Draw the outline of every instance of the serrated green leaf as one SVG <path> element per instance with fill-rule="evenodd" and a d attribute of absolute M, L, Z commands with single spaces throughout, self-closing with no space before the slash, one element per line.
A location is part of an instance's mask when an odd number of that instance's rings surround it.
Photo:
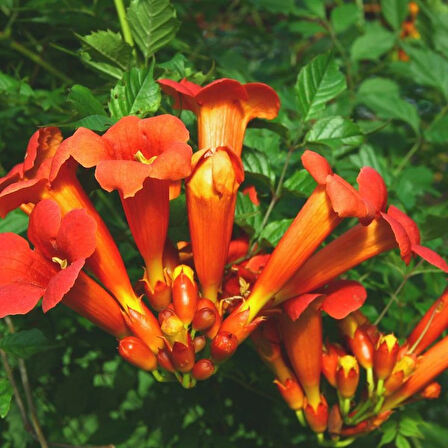
<path fill-rule="evenodd" d="M 238 191 L 235 213 L 235 223 L 244 230 L 250 235 L 256 234 L 259 232 L 262 219 L 261 211 L 259 206 L 254 205 L 248 196 Z"/>
<path fill-rule="evenodd" d="M 76 129 L 80 127 L 84 127 L 96 131 L 104 131 L 114 124 L 117 121 L 112 118 L 104 115 L 90 115 L 70 124 Z"/>
<path fill-rule="evenodd" d="M 380 448 L 384 445 L 389 443 L 393 440 L 394 440 L 398 432 L 398 429 L 397 422 L 393 420 L 389 420 L 385 425 L 381 427 L 381 431 L 383 432 L 383 435 L 378 445 L 378 448 Z"/>
<path fill-rule="evenodd" d="M 397 119 L 405 122 L 409 124 L 418 135 L 419 131 L 420 120 L 415 106 L 402 99 L 399 95 L 397 84 L 390 80 L 382 78 L 370 78 L 363 82 L 360 87 L 357 94 L 357 101 L 364 104 L 375 112 L 380 118 L 387 119 Z"/>
<path fill-rule="evenodd" d="M 18 95 L 26 97 L 34 96 L 34 92 L 30 85 L 22 80 L 18 80 L 0 71 L 0 93 L 8 95 Z"/>
<path fill-rule="evenodd" d="M 351 57 L 354 61 L 361 60 L 376 60 L 383 55 L 393 47 L 396 39 L 395 35 L 384 28 L 378 23 L 374 23 L 366 27 L 366 33 L 358 38 L 354 41 L 350 51 Z"/>
<path fill-rule="evenodd" d="M 383 15 L 386 20 L 395 30 L 399 30 L 408 13 L 408 0 L 381 0 L 381 11 Z"/>
<path fill-rule="evenodd" d="M 8 380 L 3 377 L 0 381 L 0 418 L 5 418 L 9 411 L 11 401 L 13 394 L 13 390 Z"/>
<path fill-rule="evenodd" d="M 169 0 L 132 0 L 130 5 L 127 11 L 127 15 L 132 34 L 136 42 L 146 59 L 153 55 L 158 50 L 169 43 L 174 37 L 179 27 L 180 23 L 176 17 L 176 12 Z"/>
<path fill-rule="evenodd" d="M 80 57 L 82 62 L 91 67 L 99 72 L 116 79 L 120 79 L 123 75 L 123 70 L 116 66 L 108 63 L 102 62 L 97 62 L 93 60 L 90 54 L 86 51 L 80 51 Z"/>
<path fill-rule="evenodd" d="M 71 89 L 67 99 L 71 102 L 74 108 L 81 116 L 96 115 L 104 115 L 105 111 L 101 103 L 94 96 L 90 89 L 79 84 L 75 84 Z"/>
<path fill-rule="evenodd" d="M 331 117 L 326 117 L 318 120 L 308 132 L 305 138 L 306 142 L 323 144 L 335 149 L 345 146 L 354 147 L 359 146 L 363 143 L 364 138 L 358 126 L 350 120 L 340 116 L 335 116 Z"/>
<path fill-rule="evenodd" d="M 19 234 L 23 232 L 27 229 L 28 225 L 28 216 L 23 212 L 19 209 L 17 209 L 12 211 L 3 219 L 0 218 L 0 233 L 10 232 L 14 233 Z"/>
<path fill-rule="evenodd" d="M 345 78 L 338 68 L 331 53 L 326 53 L 316 57 L 299 72 L 295 88 L 298 99 L 299 112 L 305 122 L 316 116 L 321 111 L 325 109 L 326 103 L 334 98 L 346 89 L 346 82 Z"/>
<path fill-rule="evenodd" d="M 270 165 L 269 161 L 266 155 L 260 151 L 250 148 L 248 148 L 243 151 L 242 159 L 245 170 L 245 173 L 247 173 L 258 178 L 262 181 L 266 183 L 272 188 L 275 183 L 275 174 L 272 169 Z"/>
<path fill-rule="evenodd" d="M 437 88 L 444 96 L 448 101 L 448 60 L 427 48 L 418 49 L 411 46 L 403 44 L 403 47 L 410 58 L 409 65 L 409 77 L 419 84 Z"/>
<path fill-rule="evenodd" d="M 259 240 L 273 247 L 275 247 L 291 224 L 294 219 L 281 219 L 283 220 L 273 221 L 268 224 L 262 229 Z"/>
<path fill-rule="evenodd" d="M 358 21 L 359 15 L 359 10 L 356 4 L 348 4 L 343 4 L 336 7 L 331 11 L 331 23 L 335 32 L 337 33 L 341 33 L 345 31 L 352 26 Z"/>
<path fill-rule="evenodd" d="M 306 7 L 312 14 L 322 19 L 326 19 L 325 8 L 325 4 L 323 0 L 303 0 Z"/>
<path fill-rule="evenodd" d="M 431 124 L 424 132 L 425 139 L 431 143 L 448 143 L 448 114 L 440 117 L 433 122 Z"/>
<path fill-rule="evenodd" d="M 90 54 L 94 62 L 105 62 L 116 66 L 123 70 L 127 69 L 130 63 L 132 50 L 130 46 L 125 42 L 123 40 L 120 34 L 109 30 L 105 31 L 97 31 L 85 36 L 76 35 L 83 44 L 84 49 Z"/>
<path fill-rule="evenodd" d="M 30 330 L 26 330 L 7 335 L 0 339 L 0 348 L 4 350 L 7 353 L 20 358 L 26 358 L 37 353 L 51 348 L 47 339 L 41 331 L 37 329 Z"/>
<path fill-rule="evenodd" d="M 293 173 L 293 175 L 287 178 L 283 185 L 283 188 L 293 194 L 299 197 L 308 197 L 311 193 L 315 187 L 316 183 L 306 169 L 302 169 Z"/>
<path fill-rule="evenodd" d="M 160 87 L 155 81 L 153 77 L 153 70 L 154 64 L 150 68 L 146 69 L 132 68 L 130 72 L 125 73 L 122 78 L 111 91 L 109 106 L 110 113 L 114 119 L 118 119 L 124 116 L 133 115 L 144 117 L 157 111 L 160 105 L 161 99 Z"/>
<path fill-rule="evenodd" d="M 413 416 L 406 415 L 402 417 L 399 423 L 399 433 L 405 437 L 411 437 L 422 438 L 423 436 L 419 428 L 419 422 L 414 420 Z"/>

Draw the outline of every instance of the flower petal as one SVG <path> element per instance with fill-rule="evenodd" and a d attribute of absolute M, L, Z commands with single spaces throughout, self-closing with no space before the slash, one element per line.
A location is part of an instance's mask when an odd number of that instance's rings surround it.
<path fill-rule="evenodd" d="M 447 273 L 448 273 L 448 265 L 446 261 L 439 255 L 434 251 L 426 247 L 416 244 L 412 245 L 412 252 L 418 255 L 426 261 L 434 266 Z"/>
<path fill-rule="evenodd" d="M 7 187 L 9 185 L 18 181 L 23 177 L 23 163 L 20 163 L 16 165 L 5 175 L 6 176 L 0 177 L 0 191 Z"/>
<path fill-rule="evenodd" d="M 63 218 L 56 239 L 56 245 L 58 252 L 61 252 L 66 259 L 70 262 L 80 259 L 85 259 L 92 255 L 95 250 L 96 244 L 96 231 L 97 225 L 95 219 L 89 215 L 85 209 L 77 209 L 69 212 Z"/>
<path fill-rule="evenodd" d="M 51 309 L 59 303 L 67 292 L 72 288 L 81 270 L 85 263 L 85 259 L 79 259 L 72 263 L 65 269 L 63 269 L 53 276 L 49 282 L 43 297 L 42 306 L 44 313 Z"/>
<path fill-rule="evenodd" d="M 290 299 L 283 303 L 283 308 L 284 310 L 293 322 L 297 320 L 303 312 L 307 309 L 310 304 L 318 298 L 324 295 L 320 293 L 309 293 L 305 294 Z"/>
<path fill-rule="evenodd" d="M 34 203 L 38 202 L 41 198 L 47 183 L 47 179 L 32 179 L 30 180 L 20 181 L 7 186 L 0 194 L 0 217 L 4 218 L 10 211 L 20 207 L 22 204 L 31 202 Z"/>
<path fill-rule="evenodd" d="M 168 147 L 173 143 L 186 143 L 189 139 L 189 132 L 181 120 L 172 115 L 165 114 L 141 120 L 139 123 L 139 128 L 143 133 L 146 138 L 146 142 L 145 147 L 139 148 L 147 159 L 160 155 Z"/>
<path fill-rule="evenodd" d="M 37 285 L 26 283 L 14 282 L 1 286 L 0 287 L 0 318 L 10 315 L 25 314 L 32 310 L 36 305 L 44 293 L 45 289 Z"/>
<path fill-rule="evenodd" d="M 383 213 L 382 211 L 381 215 L 384 219 L 389 225 L 394 234 L 396 240 L 400 250 L 400 255 L 403 260 L 406 264 L 409 264 L 412 255 L 411 250 L 411 242 L 408 234 L 405 229 L 398 220 L 397 220 L 388 213 Z"/>
<path fill-rule="evenodd" d="M 90 168 L 98 164 L 99 161 L 110 159 L 110 150 L 100 136 L 88 129 L 80 127 L 73 135 L 62 142 L 53 158 L 49 180 L 52 182 L 56 179 L 62 166 L 71 156 L 85 168 Z"/>
<path fill-rule="evenodd" d="M 226 78 L 222 78 L 215 81 L 202 88 L 194 97 L 199 105 L 217 103 L 225 102 L 230 103 L 236 100 L 248 100 L 248 95 L 243 85 L 239 82 L 235 80 Z"/>
<path fill-rule="evenodd" d="M 28 144 L 23 166 L 24 172 L 26 173 L 34 168 L 38 168 L 43 161 L 52 157 L 53 157 L 63 138 L 60 130 L 56 127 L 43 127 L 34 133 Z"/>
<path fill-rule="evenodd" d="M 192 151 L 190 146 L 184 143 L 178 142 L 180 143 L 173 143 L 167 148 L 149 165 L 150 171 L 149 177 L 162 180 L 180 180 L 190 175 L 191 171 L 191 161 Z"/>
<path fill-rule="evenodd" d="M 367 293 L 364 287 L 359 283 L 355 281 L 345 280 L 340 280 L 332 283 L 325 291 L 326 296 L 321 305 L 321 309 L 335 319 L 342 319 L 352 312 L 360 308 L 367 297 Z"/>
<path fill-rule="evenodd" d="M 311 175 L 318 184 L 323 185 L 325 184 L 328 176 L 333 174 L 333 170 L 328 162 L 324 157 L 317 153 L 309 150 L 306 150 L 301 157 L 301 160 L 304 167 Z"/>
<path fill-rule="evenodd" d="M 357 178 L 357 182 L 359 186 L 359 194 L 372 205 L 376 212 L 384 211 L 387 203 L 388 194 L 386 186 L 382 177 L 375 169 L 367 166 L 362 168 Z"/>
<path fill-rule="evenodd" d="M 106 145 L 110 148 L 109 153 L 109 159 L 120 160 L 135 160 L 134 156 L 139 151 L 143 152 L 146 145 L 146 141 L 140 128 L 140 124 L 141 120 L 135 116 L 127 116 L 122 118 L 115 124 L 102 136 L 102 140 L 108 144 Z M 104 156 L 101 160 L 105 160 Z"/>
<path fill-rule="evenodd" d="M 198 85 L 188 81 L 184 79 L 180 82 L 176 82 L 172 80 L 168 79 L 159 79 L 158 82 L 165 93 L 173 97 L 174 101 L 173 107 L 177 109 L 194 110 L 198 107 L 195 99 L 195 95 L 203 88 Z"/>
<path fill-rule="evenodd" d="M 373 211 L 368 208 L 358 191 L 342 178 L 335 174 L 327 177 L 326 186 L 326 191 L 330 199 L 333 208 L 340 218 L 350 217 L 367 218 L 373 218 Z"/>
<path fill-rule="evenodd" d="M 274 119 L 278 114 L 280 106 L 280 101 L 278 96 L 274 89 L 263 83 L 250 83 L 243 85 L 248 95 L 248 100 L 245 102 L 244 107 L 248 116 L 248 120 L 255 118 Z"/>
<path fill-rule="evenodd" d="M 41 200 L 34 208 L 30 216 L 28 231 L 28 239 L 40 253 L 50 260 L 55 254 L 54 241 L 58 233 L 61 222 L 61 212 L 58 205 L 54 200 Z"/>
<path fill-rule="evenodd" d="M 392 205 L 388 207 L 387 215 L 393 218 L 401 224 L 407 233 L 413 246 L 415 244 L 419 245 L 421 240 L 420 236 L 420 232 L 416 223 L 407 215 L 403 211 Z"/>

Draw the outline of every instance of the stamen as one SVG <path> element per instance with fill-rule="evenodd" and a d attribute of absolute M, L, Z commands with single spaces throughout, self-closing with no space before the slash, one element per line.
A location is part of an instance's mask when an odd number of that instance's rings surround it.
<path fill-rule="evenodd" d="M 62 259 L 58 257 L 52 257 L 52 261 L 60 265 L 61 269 L 65 269 L 66 268 L 68 264 L 67 259 Z"/>
<path fill-rule="evenodd" d="M 140 150 L 134 154 L 134 158 L 141 163 L 149 165 L 152 164 L 157 157 L 158 156 L 154 156 L 149 159 L 146 158 Z"/>

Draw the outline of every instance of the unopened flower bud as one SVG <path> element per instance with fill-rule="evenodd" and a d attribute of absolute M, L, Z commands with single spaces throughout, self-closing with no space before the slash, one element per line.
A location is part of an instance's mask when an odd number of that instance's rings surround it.
<path fill-rule="evenodd" d="M 338 405 L 334 404 L 331 408 L 329 413 L 328 422 L 328 432 L 332 435 L 339 435 L 341 432 L 343 425 L 343 421 L 341 413 Z"/>
<path fill-rule="evenodd" d="M 392 333 L 379 338 L 374 354 L 373 360 L 374 366 L 374 373 L 378 379 L 384 380 L 391 374 L 396 363 L 399 350 L 400 349 L 397 338 Z"/>
<path fill-rule="evenodd" d="M 213 310 L 215 318 L 214 322 L 211 327 L 205 330 L 200 331 L 204 331 L 207 337 L 213 339 L 217 334 L 220 329 L 221 323 L 222 320 L 218 310 L 215 305 L 212 301 L 206 298 L 202 298 L 198 300 L 197 308 L 197 312 L 205 308 L 210 309 L 208 310 Z M 194 327 L 194 323 L 193 321 L 193 329 Z"/>
<path fill-rule="evenodd" d="M 195 361 L 195 355 L 193 345 L 191 344 L 186 345 L 180 342 L 175 342 L 173 345 L 171 357 L 173 362 L 174 367 L 179 371 L 183 373 L 189 372 L 193 368 Z"/>
<path fill-rule="evenodd" d="M 324 396 L 321 395 L 320 401 L 316 407 L 311 406 L 305 398 L 305 402 L 304 411 L 306 420 L 312 431 L 316 433 L 321 433 L 325 431 L 327 427 L 328 417 L 328 405 Z"/>
<path fill-rule="evenodd" d="M 119 353 L 121 357 L 130 363 L 143 370 L 151 371 L 157 368 L 157 360 L 155 355 L 141 339 L 133 336 L 129 336 L 119 341 Z"/>
<path fill-rule="evenodd" d="M 304 400 L 304 395 L 303 391 L 301 387 L 298 383 L 296 379 L 291 378 L 287 378 L 283 383 L 281 381 L 277 380 L 274 381 L 280 393 L 287 404 L 291 409 L 297 411 L 303 408 Z"/>
<path fill-rule="evenodd" d="M 158 320 L 160 325 L 162 325 L 163 321 L 168 318 L 176 314 L 172 305 L 171 305 L 166 308 L 158 313 Z"/>
<path fill-rule="evenodd" d="M 336 387 L 336 372 L 338 365 L 338 360 L 340 356 L 347 355 L 342 348 L 334 344 L 327 343 L 323 348 L 322 355 L 322 372 L 325 377 L 332 387 Z"/>
<path fill-rule="evenodd" d="M 229 332 L 225 331 L 220 331 L 215 337 L 212 341 L 211 346 L 211 353 L 212 357 L 215 361 L 219 362 L 223 361 L 233 355 L 236 350 L 238 346 L 238 341 L 237 337 L 233 334 Z"/>
<path fill-rule="evenodd" d="M 357 361 L 355 357 L 348 355 L 339 358 L 338 363 L 336 374 L 336 381 L 338 390 L 340 394 L 343 398 L 349 398 L 353 397 L 356 392 L 357 387 L 359 382 L 359 366 Z"/>
<path fill-rule="evenodd" d="M 216 320 L 216 315 L 214 310 L 210 308 L 203 308 L 198 310 L 197 310 L 194 316 L 192 324 L 194 329 L 197 331 L 205 331 L 211 328 L 214 324 Z"/>
<path fill-rule="evenodd" d="M 420 396 L 425 399 L 435 399 L 439 398 L 441 391 L 441 385 L 437 382 L 433 382 L 429 384 L 421 391 Z"/>
<path fill-rule="evenodd" d="M 166 370 L 170 372 L 174 372 L 176 370 L 172 362 L 169 351 L 167 349 L 163 349 L 158 352 L 157 357 L 158 364 Z"/>
<path fill-rule="evenodd" d="M 192 372 L 193 377 L 197 380 L 205 380 L 211 377 L 215 371 L 215 369 L 214 365 L 211 360 L 207 359 L 202 359 L 197 361 L 194 365 Z"/>
<path fill-rule="evenodd" d="M 205 346 L 206 344 L 206 340 L 205 336 L 196 336 L 193 340 L 193 344 L 195 353 L 197 353 L 201 351 Z"/>
<path fill-rule="evenodd" d="M 174 314 L 164 319 L 161 325 L 161 329 L 164 334 L 168 336 L 174 336 L 184 329 L 184 327 L 182 321 Z"/>
<path fill-rule="evenodd" d="M 194 272 L 188 265 L 178 265 L 173 272 L 172 293 L 172 298 L 175 311 L 179 318 L 185 325 L 189 325 L 193 319 L 196 311 L 198 299 L 198 293 L 196 284 L 194 278 Z"/>
<path fill-rule="evenodd" d="M 398 361 L 393 369 L 392 373 L 390 375 L 386 380 L 384 385 L 385 389 L 385 395 L 388 396 L 397 390 L 412 373 L 414 370 L 416 365 L 416 361 L 415 356 L 410 355 L 406 355 Z"/>

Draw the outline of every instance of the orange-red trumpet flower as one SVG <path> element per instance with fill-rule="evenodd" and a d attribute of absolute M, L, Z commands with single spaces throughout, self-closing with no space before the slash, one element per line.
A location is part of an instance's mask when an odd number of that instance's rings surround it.
<path fill-rule="evenodd" d="M 215 81 L 203 87 L 183 79 L 180 83 L 167 79 L 162 79 L 158 81 L 163 91 L 174 97 L 174 108 L 192 110 L 198 116 L 198 149 L 214 148 L 222 146 L 228 147 L 239 156 L 242 149 L 245 130 L 249 121 L 255 118 L 273 119 L 277 116 L 280 105 L 279 99 L 273 88 L 261 83 L 250 83 L 243 85 L 235 80 L 223 78 Z"/>

